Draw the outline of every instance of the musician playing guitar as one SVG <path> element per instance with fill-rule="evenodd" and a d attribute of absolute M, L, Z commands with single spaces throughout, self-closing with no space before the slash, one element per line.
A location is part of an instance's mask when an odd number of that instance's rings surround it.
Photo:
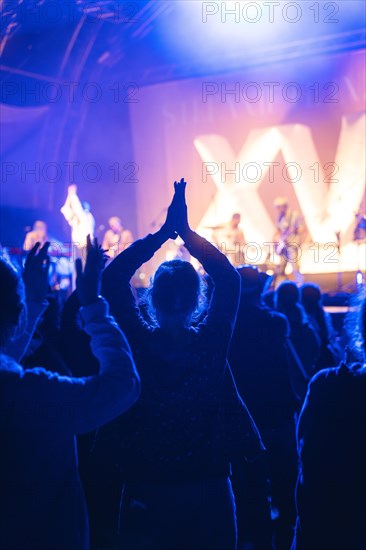
<path fill-rule="evenodd" d="M 301 215 L 296 211 L 289 208 L 288 199 L 284 197 L 278 197 L 274 202 L 277 211 L 276 232 L 273 240 L 277 243 L 275 251 L 280 257 L 280 263 L 277 267 L 276 272 L 276 282 L 277 284 L 286 278 L 285 271 L 287 265 L 290 261 L 292 268 L 294 281 L 298 284 L 301 284 L 303 279 L 299 269 L 299 264 L 298 260 L 301 254 L 299 245 L 303 242 L 304 226 Z"/>

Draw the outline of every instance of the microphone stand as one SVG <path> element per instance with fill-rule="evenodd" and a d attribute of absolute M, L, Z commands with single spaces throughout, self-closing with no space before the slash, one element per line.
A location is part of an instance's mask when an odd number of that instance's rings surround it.
<path fill-rule="evenodd" d="M 336 235 L 337 247 L 339 262 L 339 267 L 337 275 L 337 284 L 338 292 L 342 290 L 343 283 L 342 278 L 342 267 L 341 246 L 341 233 L 342 232 L 338 231 L 334 234 Z"/>

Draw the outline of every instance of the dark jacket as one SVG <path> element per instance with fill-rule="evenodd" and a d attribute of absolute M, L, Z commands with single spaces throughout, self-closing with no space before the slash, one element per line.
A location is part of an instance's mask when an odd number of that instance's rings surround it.
<path fill-rule="evenodd" d="M 299 419 L 297 433 L 300 470 L 297 493 L 298 520 L 294 548 L 298 550 L 327 549 L 338 550 L 360 550 L 366 547 L 366 529 L 365 525 L 366 507 L 366 366 L 356 365 L 349 367 L 343 364 L 337 368 L 326 369 L 313 376 Z"/>
<path fill-rule="evenodd" d="M 135 402 L 139 394 L 139 380 L 127 341 L 108 313 L 108 306 L 104 300 L 100 299 L 95 303 L 83 308 L 81 314 L 90 338 L 93 352 L 100 362 L 100 372 L 93 376 L 82 378 L 72 378 L 49 372 L 42 368 L 25 370 L 10 357 L 1 355 L 0 380 L 0 548 L 5 550 L 87 550 L 89 537 L 88 520 L 84 496 L 78 472 L 75 434 L 85 433 L 95 429 L 123 412 Z"/>
<path fill-rule="evenodd" d="M 242 428 L 242 439 L 241 450 L 245 447 L 244 457 L 252 458 L 262 450 L 262 444 L 254 424 L 238 395 L 227 362 L 227 354 L 235 322 L 240 290 L 240 277 L 225 256 L 203 238 L 192 232 L 186 246 L 191 254 L 199 260 L 214 282 L 214 288 L 206 317 L 195 327 L 182 328 L 173 340 L 166 331 L 147 322 L 143 319 L 138 308 L 129 282 L 135 271 L 144 263 L 149 260 L 161 244 L 156 234 L 137 241 L 117 257 L 105 270 L 103 280 L 103 291 L 120 326 L 126 331 L 142 380 L 142 393 L 139 401 L 126 417 L 118 419 L 113 431 L 118 443 L 118 457 L 125 478 L 165 482 L 177 482 L 189 479 L 227 476 L 235 438 L 232 427 Z"/>

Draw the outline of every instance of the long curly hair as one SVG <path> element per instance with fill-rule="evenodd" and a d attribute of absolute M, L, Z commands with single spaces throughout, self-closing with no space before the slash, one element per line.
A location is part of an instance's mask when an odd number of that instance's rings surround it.
<path fill-rule="evenodd" d="M 154 324 L 158 324 L 157 319 L 157 311 L 173 315 L 178 310 L 190 316 L 192 322 L 200 317 L 207 303 L 206 290 L 206 284 L 190 262 L 179 259 L 163 262 L 156 271 L 148 288 L 143 301 L 146 307 L 149 316 Z"/>
<path fill-rule="evenodd" d="M 357 294 L 350 299 L 350 309 L 345 318 L 344 325 L 345 330 L 348 337 L 351 356 L 351 360 L 359 362 L 365 362 L 366 328 L 366 286 L 363 286 Z"/>

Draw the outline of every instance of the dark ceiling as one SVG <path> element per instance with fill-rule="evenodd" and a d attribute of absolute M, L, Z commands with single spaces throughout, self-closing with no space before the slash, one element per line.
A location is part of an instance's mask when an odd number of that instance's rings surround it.
<path fill-rule="evenodd" d="M 249 65 L 275 62 L 291 57 L 319 54 L 365 47 L 365 31 L 362 18 L 345 9 L 337 27 L 313 25 L 316 32 L 310 33 L 307 25 L 299 26 L 272 46 L 258 45 L 249 55 L 240 48 L 229 50 L 212 41 L 200 42 L 192 55 L 192 47 L 187 54 L 182 48 L 176 49 L 168 42 L 162 29 L 170 29 L 180 44 L 184 41 L 195 42 L 199 37 L 187 28 L 187 21 L 181 21 L 182 8 L 193 0 L 145 0 L 126 2 L 71 0 L 29 0 L 25 2 L 13 0 L 3 2 L 1 51 L 2 55 L 0 75 L 3 83 L 10 82 L 16 86 L 18 82 L 41 82 L 90 81 L 91 77 L 111 82 L 117 78 L 127 82 L 135 82 L 142 86 L 164 81 L 204 75 L 233 70 Z M 31 97 L 21 99 L 8 85 L 6 97 L 2 96 L 2 102 L 24 105 L 32 101 Z M 356 3 L 345 1 L 336 3 L 342 6 Z M 203 23 L 200 28 L 204 31 Z"/>

